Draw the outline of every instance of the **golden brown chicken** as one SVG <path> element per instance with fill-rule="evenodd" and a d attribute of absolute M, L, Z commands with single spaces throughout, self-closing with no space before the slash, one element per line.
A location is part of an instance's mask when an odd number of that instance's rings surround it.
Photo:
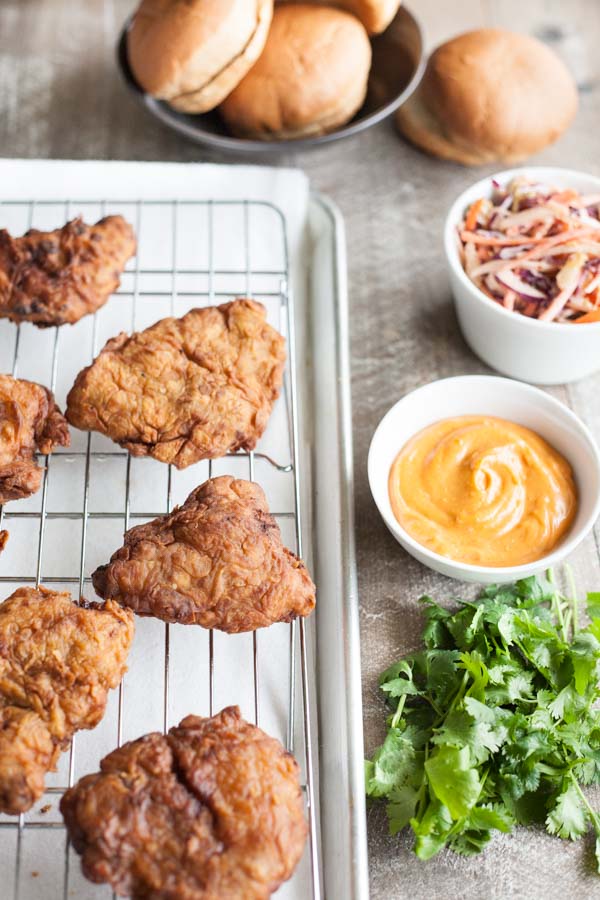
<path fill-rule="evenodd" d="M 292 874 L 302 854 L 307 832 L 297 763 L 278 741 L 243 720 L 237 707 L 228 708 L 212 718 L 187 717 L 166 735 L 153 732 L 112 752 L 101 762 L 101 772 L 86 776 L 63 796 L 60 807 L 74 848 L 82 857 L 82 869 L 87 878 L 98 883 L 108 882 L 118 894 L 135 898 L 176 898 L 180 900 L 265 900 Z"/>
<path fill-rule="evenodd" d="M 266 321 L 266 312 L 262 304 L 243 299 L 219 306 L 192 310 L 180 319 L 167 318 L 132 336 L 121 334 L 108 342 L 92 365 L 80 372 L 67 399 L 67 420 L 77 428 L 97 431 L 110 437 L 135 456 L 148 456 L 183 468 L 202 459 L 220 457 L 231 451 L 254 448 L 267 424 L 273 404 L 279 394 L 285 358 L 284 339 Z"/>
<path fill-rule="evenodd" d="M 37 466 L 34 455 L 36 450 L 43 454 L 48 454 L 57 446 L 69 446 L 70 441 L 68 425 L 55 403 L 51 392 L 39 384 L 0 374 L 0 505 L 8 501 L 27 497 L 39 489 L 44 469 Z"/>
<path fill-rule="evenodd" d="M 0 316 L 16 322 L 29 321 L 41 327 L 77 322 L 81 317 L 100 308 L 119 286 L 121 274 L 127 261 L 136 251 L 136 240 L 132 228 L 120 215 L 105 217 L 91 227 L 78 218 L 66 223 L 62 228 L 47 232 L 31 229 L 22 237 L 14 238 L 5 230 L 0 230 Z"/>
<path fill-rule="evenodd" d="M 66 591 L 61 593 L 41 588 L 19 588 L 0 605 L 0 812 L 15 814 L 27 811 L 43 792 L 45 774 L 54 767 L 61 751 L 66 750 L 76 730 L 94 728 L 103 716 L 109 690 L 119 684 L 126 669 L 126 661 L 134 631 L 133 613 L 112 602 L 77 606 Z"/>
<path fill-rule="evenodd" d="M 124 546 L 113 554 L 110 563 L 97 569 L 92 576 L 95 589 L 101 597 L 113 599 L 142 615 L 151 615 L 168 622 L 200 625 L 232 633 L 253 630 L 279 622 L 288 622 L 298 616 L 307 616 L 315 606 L 315 587 L 303 562 L 282 544 L 279 527 L 269 512 L 264 491 L 255 483 L 223 476 L 208 481 L 194 490 L 181 507 L 148 523 L 133 528 L 126 533 Z"/>

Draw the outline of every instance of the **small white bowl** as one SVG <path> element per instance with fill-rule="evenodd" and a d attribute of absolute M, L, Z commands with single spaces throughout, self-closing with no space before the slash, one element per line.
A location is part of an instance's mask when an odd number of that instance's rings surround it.
<path fill-rule="evenodd" d="M 494 376 L 462 376 L 432 382 L 406 395 L 391 408 L 381 421 L 372 438 L 368 459 L 368 475 L 371 492 L 386 526 L 399 543 L 415 558 L 430 568 L 459 580 L 486 583 L 503 583 L 526 577 L 556 565 L 574 550 L 591 530 L 600 512 L 600 453 L 591 433 L 576 415 L 564 405 L 543 391 L 524 383 Z M 429 425 L 440 420 L 463 415 L 489 415 L 503 418 L 527 427 L 536 432 L 568 460 L 573 469 L 579 493 L 579 505 L 575 520 L 565 539 L 549 554 L 535 562 L 512 567 L 488 567 L 458 562 L 430 550 L 412 538 L 398 522 L 393 514 L 388 491 L 389 472 L 396 455 L 412 436 Z"/>
<path fill-rule="evenodd" d="M 469 205 L 481 196 L 491 196 L 492 179 L 504 184 L 519 175 L 559 188 L 571 187 L 581 192 L 600 192 L 600 179 L 577 171 L 551 167 L 523 167 L 504 171 L 481 180 L 460 195 L 449 210 L 444 231 L 444 246 L 459 323 L 465 339 L 473 351 L 488 365 L 502 373 L 521 380 L 542 384 L 558 384 L 578 380 L 600 370 L 600 322 L 579 325 L 539 321 L 505 309 L 485 295 L 468 277 L 460 261 L 456 238 L 456 229 Z"/>

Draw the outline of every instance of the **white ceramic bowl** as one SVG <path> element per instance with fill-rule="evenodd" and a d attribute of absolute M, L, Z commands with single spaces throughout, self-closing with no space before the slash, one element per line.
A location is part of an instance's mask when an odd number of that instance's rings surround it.
<path fill-rule="evenodd" d="M 372 438 L 368 460 L 368 475 L 372 495 L 386 525 L 394 537 L 411 555 L 430 568 L 459 580 L 492 583 L 508 582 L 534 574 L 556 565 L 575 549 L 591 530 L 600 512 L 600 454 L 592 435 L 579 418 L 564 405 L 543 391 L 524 383 L 494 376 L 463 376 L 432 382 L 406 395 L 391 408 L 381 421 Z M 401 527 L 392 511 L 388 490 L 388 479 L 391 466 L 398 452 L 414 434 L 436 421 L 457 416 L 479 414 L 501 417 L 532 429 L 545 439 L 569 461 L 573 469 L 579 492 L 579 508 L 574 522 L 566 537 L 553 552 L 533 563 L 511 567 L 488 567 L 458 562 L 434 552 L 420 544 Z"/>
<path fill-rule="evenodd" d="M 469 205 L 479 197 L 490 195 L 492 178 L 503 185 L 517 175 L 523 175 L 536 181 L 561 188 L 571 187 L 582 192 L 600 192 L 600 179 L 580 172 L 555 167 L 523 167 L 504 171 L 481 180 L 460 195 L 449 210 L 444 231 L 444 246 L 458 318 L 465 339 L 473 351 L 489 366 L 504 374 L 526 381 L 542 384 L 556 384 L 574 381 L 600 370 L 600 322 L 578 325 L 542 322 L 505 309 L 481 292 L 466 274 L 460 261 L 456 239 L 456 229 Z"/>

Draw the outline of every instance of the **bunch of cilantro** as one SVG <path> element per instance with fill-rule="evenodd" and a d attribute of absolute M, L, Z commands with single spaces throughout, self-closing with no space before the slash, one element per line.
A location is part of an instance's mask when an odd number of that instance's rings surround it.
<path fill-rule="evenodd" d="M 410 824 L 415 836 L 415 853 L 422 859 L 429 859 L 445 847 L 462 854 L 476 854 L 485 847 L 493 831 L 510 832 L 514 825 L 544 822 L 549 833 L 576 840 L 591 826 L 596 832 L 596 856 L 600 870 L 600 816 L 590 805 L 581 786 L 600 783 L 600 711 L 593 707 L 600 697 L 599 676 L 600 644 L 600 593 L 587 595 L 588 626 L 580 629 L 577 600 L 568 600 L 557 591 L 550 572 L 547 579 L 529 578 L 512 585 L 486 588 L 476 602 L 461 601 L 458 612 L 450 612 L 427 597 L 421 599 L 425 609 L 424 650 L 405 657 L 383 673 L 379 682 L 392 710 L 384 743 L 366 763 L 366 791 L 371 798 L 386 797 L 391 835 Z"/>

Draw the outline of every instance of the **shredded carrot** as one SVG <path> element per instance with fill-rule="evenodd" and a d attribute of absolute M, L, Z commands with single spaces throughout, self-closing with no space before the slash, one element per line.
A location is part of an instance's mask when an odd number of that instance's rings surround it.
<path fill-rule="evenodd" d="M 568 204 L 572 201 L 579 200 L 580 196 L 575 190 L 571 189 L 567 189 L 565 190 L 556 192 L 551 194 L 550 199 L 557 202 L 562 203 Z"/>
<path fill-rule="evenodd" d="M 484 202 L 484 198 L 480 198 L 471 205 L 465 221 L 465 229 L 468 231 L 473 231 L 477 224 L 477 219 Z"/>
<path fill-rule="evenodd" d="M 595 322 L 600 322 L 600 308 L 589 312 L 578 318 L 574 320 L 574 324 L 581 324 Z"/>

